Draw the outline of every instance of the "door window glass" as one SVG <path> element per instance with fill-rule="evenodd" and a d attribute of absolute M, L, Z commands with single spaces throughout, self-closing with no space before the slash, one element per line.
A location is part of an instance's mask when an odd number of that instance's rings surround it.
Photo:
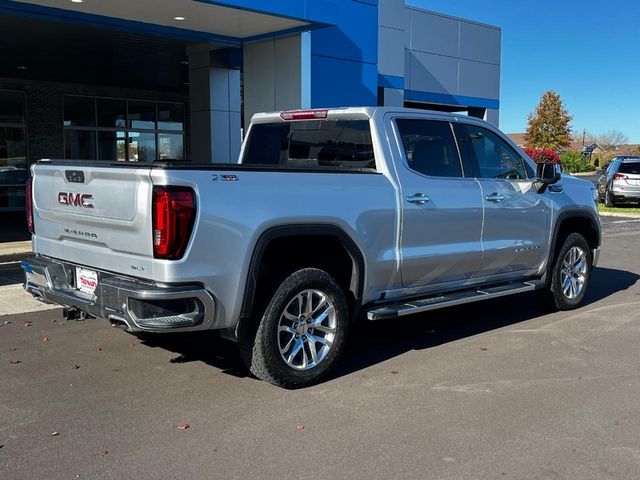
<path fill-rule="evenodd" d="M 18 92 L 4 91 L 0 91 L 0 123 L 23 124 L 25 123 L 24 106 L 24 97 L 22 93 Z"/>
<path fill-rule="evenodd" d="M 126 124 L 125 120 L 126 116 L 126 104 L 125 100 L 113 99 L 108 99 L 98 98 L 97 103 L 98 127 L 122 128 L 126 128 Z"/>
<path fill-rule="evenodd" d="M 19 211 L 24 209 L 25 195 L 25 186 L 28 175 L 26 132 L 25 100 L 23 92 L 0 91 L 0 211 Z"/>
<path fill-rule="evenodd" d="M 160 133 L 158 136 L 158 145 L 159 161 L 184 160 L 183 134 L 174 134 Z"/>
<path fill-rule="evenodd" d="M 63 99 L 65 142 L 65 158 L 90 160 L 95 159 L 106 161 L 152 161 L 185 160 L 184 129 L 184 105 L 179 103 L 158 102 L 109 98 L 88 97 L 65 95 Z"/>
<path fill-rule="evenodd" d="M 64 126 L 79 126 L 90 127 L 95 126 L 95 99 L 90 97 L 70 96 L 63 96 Z"/>
<path fill-rule="evenodd" d="M 65 158 L 71 159 L 88 160 L 95 160 L 96 156 L 96 132 L 88 130 L 65 130 Z"/>
<path fill-rule="evenodd" d="M 177 130 L 179 131 L 184 129 L 184 109 L 182 104 L 174 103 L 162 103 L 158 105 L 158 129 L 165 130 Z"/>
<path fill-rule="evenodd" d="M 409 168 L 423 175 L 438 177 L 462 177 L 462 169 L 449 122 L 429 120 L 411 119 L 398 119 L 396 122 Z"/>
<path fill-rule="evenodd" d="M 151 102 L 133 101 L 128 101 L 128 114 L 129 128 L 142 129 L 155 129 L 156 125 L 156 104 Z"/>
<path fill-rule="evenodd" d="M 523 179 L 527 178 L 522 158 L 503 140 L 487 129 L 473 125 L 465 124 L 455 124 L 455 130 L 462 153 L 469 158 L 471 164 L 475 166 L 477 178 L 503 179 Z"/>
<path fill-rule="evenodd" d="M 122 131 L 98 131 L 98 160 L 119 161 L 126 161 L 126 133 Z"/>
<path fill-rule="evenodd" d="M 155 133 L 131 132 L 129 134 L 129 160 L 132 161 L 148 162 L 153 161 L 156 159 Z"/>

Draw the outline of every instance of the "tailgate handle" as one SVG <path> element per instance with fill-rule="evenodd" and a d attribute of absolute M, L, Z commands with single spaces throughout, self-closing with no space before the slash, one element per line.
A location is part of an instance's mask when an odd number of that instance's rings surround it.
<path fill-rule="evenodd" d="M 65 170 L 65 176 L 67 180 L 71 183 L 84 183 L 85 179 L 84 172 L 80 170 Z"/>

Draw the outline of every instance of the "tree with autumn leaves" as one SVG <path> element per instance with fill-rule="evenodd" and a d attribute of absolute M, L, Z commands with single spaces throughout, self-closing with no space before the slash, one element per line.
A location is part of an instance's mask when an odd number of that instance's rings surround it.
<path fill-rule="evenodd" d="M 556 151 L 562 147 L 569 146 L 572 140 L 570 123 L 573 117 L 568 112 L 564 106 L 558 93 L 554 91 L 547 91 L 543 95 L 535 111 L 529 114 L 528 123 L 525 139 L 528 146 L 552 150 Z"/>

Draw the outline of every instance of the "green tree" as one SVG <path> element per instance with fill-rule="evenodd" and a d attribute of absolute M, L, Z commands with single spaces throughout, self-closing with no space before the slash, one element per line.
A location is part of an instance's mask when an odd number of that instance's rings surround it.
<path fill-rule="evenodd" d="M 535 111 L 529 114 L 528 119 L 528 125 L 525 138 L 528 146 L 553 150 L 557 150 L 571 144 L 571 127 L 570 123 L 573 117 L 568 112 L 564 106 L 560 97 L 555 91 L 547 91 L 543 95 Z"/>

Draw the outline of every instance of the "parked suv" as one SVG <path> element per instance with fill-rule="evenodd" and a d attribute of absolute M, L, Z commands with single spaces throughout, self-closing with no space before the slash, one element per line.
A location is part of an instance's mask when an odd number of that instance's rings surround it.
<path fill-rule="evenodd" d="M 640 156 L 626 156 L 624 157 L 615 157 L 611 162 L 607 169 L 598 180 L 598 195 L 600 201 L 611 207 L 622 204 L 640 203 Z"/>

